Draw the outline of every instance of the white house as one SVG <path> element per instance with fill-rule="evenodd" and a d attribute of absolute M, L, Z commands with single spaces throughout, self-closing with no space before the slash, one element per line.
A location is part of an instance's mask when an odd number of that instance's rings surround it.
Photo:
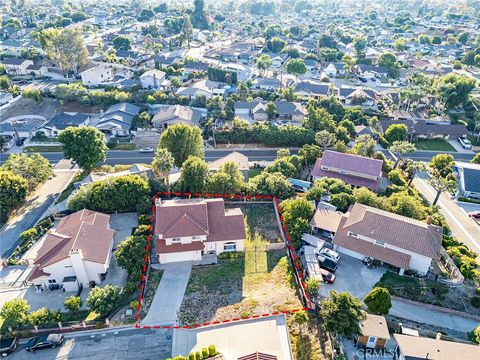
<path fill-rule="evenodd" d="M 61 286 L 67 291 L 77 291 L 79 286 L 92 287 L 100 283 L 109 268 L 113 243 L 114 230 L 109 227 L 110 216 L 102 213 L 84 209 L 61 219 L 57 227 L 47 234 L 34 262 L 34 268 L 28 278 L 39 291 L 52 287 Z"/>
<path fill-rule="evenodd" d="M 333 239 L 334 248 L 341 253 L 360 259 L 370 257 L 398 268 L 400 274 L 409 269 L 414 270 L 421 274 L 426 274 L 429 270 L 433 260 L 439 260 L 442 246 L 443 227 L 432 225 L 431 218 L 424 222 L 361 204 L 357 203 L 350 207 L 349 211 L 343 216 Z"/>
<path fill-rule="evenodd" d="M 148 89 L 164 89 L 168 87 L 169 83 L 166 79 L 166 75 L 164 71 L 153 69 L 155 70 L 150 70 L 145 72 L 139 77 L 142 87 Z"/>
<path fill-rule="evenodd" d="M 225 209 L 223 199 L 191 199 L 169 200 L 163 201 L 158 199 L 156 205 L 155 226 L 156 250 L 160 264 L 182 261 L 200 261 L 205 254 L 217 255 L 224 252 L 239 251 L 244 251 L 244 241 L 246 237 L 243 214 L 239 208 L 231 209 Z"/>
<path fill-rule="evenodd" d="M 27 69 L 29 66 L 34 64 L 32 60 L 28 60 L 20 58 L 7 58 L 2 61 L 2 62 L 5 68 L 6 73 L 10 75 L 26 75 L 29 73 Z"/>
<path fill-rule="evenodd" d="M 82 80 L 82 84 L 86 86 L 97 86 L 102 84 L 107 83 L 113 80 L 113 69 L 110 67 L 102 65 L 98 65 L 81 72 L 80 75 Z"/>

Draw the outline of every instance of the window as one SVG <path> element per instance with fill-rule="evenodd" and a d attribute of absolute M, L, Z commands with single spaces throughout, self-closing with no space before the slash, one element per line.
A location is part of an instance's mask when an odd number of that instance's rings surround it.
<path fill-rule="evenodd" d="M 348 171 L 343 170 L 339 170 L 339 173 L 344 175 L 348 175 Z"/>
<path fill-rule="evenodd" d="M 350 231 L 348 231 L 347 235 L 355 238 L 358 238 L 358 234 L 354 233 Z"/>
<path fill-rule="evenodd" d="M 380 246 L 385 247 L 385 243 L 383 241 L 375 240 L 374 244 L 375 242 L 375 244 Z"/>
<path fill-rule="evenodd" d="M 50 279 L 47 281 L 51 284 L 57 283 L 56 282 L 56 280 L 54 279 Z"/>
<path fill-rule="evenodd" d="M 200 236 L 194 236 L 193 235 L 192 240 L 199 240 L 200 238 Z"/>
<path fill-rule="evenodd" d="M 179 238 L 172 238 L 172 243 L 180 243 L 181 241 L 181 239 Z"/>
<path fill-rule="evenodd" d="M 236 243 L 232 242 L 228 243 L 225 243 L 224 246 L 224 250 L 225 252 L 236 251 Z"/>
<path fill-rule="evenodd" d="M 71 264 L 70 266 L 68 265 L 64 267 L 67 268 L 72 268 Z"/>

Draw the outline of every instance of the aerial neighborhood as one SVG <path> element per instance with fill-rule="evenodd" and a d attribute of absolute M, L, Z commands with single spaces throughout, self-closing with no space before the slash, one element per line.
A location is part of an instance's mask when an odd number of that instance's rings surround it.
<path fill-rule="evenodd" d="M 244 0 L 72 1 L 0 1 L 0 356 L 20 359 L 303 360 L 389 359 L 480 360 L 480 1 L 414 0 L 359 1 L 349 0 Z"/>

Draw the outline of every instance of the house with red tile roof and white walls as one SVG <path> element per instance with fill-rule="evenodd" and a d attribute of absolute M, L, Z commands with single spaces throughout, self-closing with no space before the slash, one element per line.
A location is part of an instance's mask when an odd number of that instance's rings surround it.
<path fill-rule="evenodd" d="M 57 227 L 47 234 L 33 264 L 34 268 L 29 277 L 29 281 L 31 281 L 38 291 L 52 287 L 60 286 L 66 291 L 77 291 L 80 286 L 87 287 L 93 287 L 99 284 L 103 277 L 107 272 L 110 264 L 113 242 L 114 230 L 110 228 L 110 216 L 99 212 L 84 209 L 61 219 Z"/>
<path fill-rule="evenodd" d="M 366 187 L 374 191 L 383 190 L 387 187 L 388 181 L 382 175 L 382 171 L 383 161 L 376 159 L 356 155 L 337 152 L 336 151 L 326 150 L 321 158 L 318 158 L 311 172 L 312 181 L 320 179 L 324 177 L 340 179 L 353 186 L 360 187 Z"/>
<path fill-rule="evenodd" d="M 179 199 L 165 200 L 157 199 L 155 207 L 155 223 L 156 253 L 161 264 L 183 261 L 201 261 L 204 254 L 218 255 L 224 252 L 244 251 L 244 243 L 246 235 L 243 212 L 238 208 L 225 209 L 224 199 Z"/>

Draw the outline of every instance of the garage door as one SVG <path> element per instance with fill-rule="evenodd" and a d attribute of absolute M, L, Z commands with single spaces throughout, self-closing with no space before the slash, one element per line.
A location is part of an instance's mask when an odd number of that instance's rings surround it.
<path fill-rule="evenodd" d="M 190 252 L 180 252 L 174 253 L 162 254 L 160 260 L 161 263 L 177 262 L 184 261 L 188 261 L 199 260 L 201 257 L 201 255 L 194 251 Z"/>
<path fill-rule="evenodd" d="M 338 246 L 337 249 L 338 252 L 358 259 L 363 260 L 365 257 L 365 255 L 355 252 L 340 246 Z"/>

